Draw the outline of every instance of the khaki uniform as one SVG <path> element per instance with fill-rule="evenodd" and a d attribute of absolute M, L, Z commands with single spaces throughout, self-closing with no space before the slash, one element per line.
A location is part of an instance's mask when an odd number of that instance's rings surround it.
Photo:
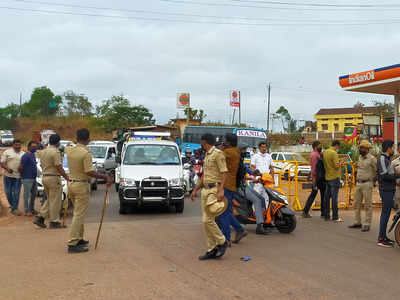
<path fill-rule="evenodd" d="M 355 201 L 355 224 L 362 224 L 361 219 L 361 210 L 362 202 L 364 199 L 364 204 L 366 215 L 366 219 L 364 225 L 371 226 L 372 216 L 372 193 L 374 181 L 377 175 L 376 173 L 377 161 L 375 157 L 368 153 L 365 157 L 361 156 L 358 163 L 357 172 L 357 184 L 355 193 L 354 197 Z"/>
<path fill-rule="evenodd" d="M 60 222 L 60 213 L 62 202 L 62 187 L 61 178 L 57 169 L 56 166 L 62 165 L 61 156 L 60 152 L 56 147 L 52 146 L 48 146 L 47 148 L 41 151 L 40 157 L 40 161 L 43 175 L 42 179 L 42 183 L 46 194 L 47 195 L 47 199 L 41 208 L 39 215 L 45 219 L 49 218 L 49 222 Z"/>
<path fill-rule="evenodd" d="M 68 162 L 70 177 L 69 191 L 68 193 L 74 207 L 73 216 L 70 232 L 70 237 L 68 245 L 72 246 L 76 246 L 79 241 L 83 239 L 84 231 L 84 220 L 88 210 L 90 190 L 89 177 L 86 173 L 92 171 L 93 171 L 92 156 L 88 148 L 80 143 L 75 147 L 66 147 L 65 150 Z"/>
<path fill-rule="evenodd" d="M 208 152 L 205 158 L 203 169 L 203 182 L 205 187 L 202 190 L 201 194 L 202 216 L 202 220 L 207 240 L 208 251 L 213 250 L 217 245 L 221 245 L 225 243 L 226 239 L 217 225 L 215 221 L 215 216 L 210 215 L 207 210 L 206 207 L 216 202 L 217 200 L 217 193 L 218 189 L 217 187 L 207 188 L 207 185 L 212 184 L 217 184 L 221 182 L 221 173 L 224 173 L 228 171 L 225 159 L 223 152 L 213 147 Z"/>

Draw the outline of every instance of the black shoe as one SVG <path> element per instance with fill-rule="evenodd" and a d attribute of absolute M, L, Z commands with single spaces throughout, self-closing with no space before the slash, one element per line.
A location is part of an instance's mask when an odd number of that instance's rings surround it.
<path fill-rule="evenodd" d="M 267 235 L 271 232 L 266 231 L 264 228 L 262 224 L 257 224 L 256 233 L 256 234 L 263 235 Z"/>
<path fill-rule="evenodd" d="M 89 242 L 90 241 L 84 240 L 83 239 L 79 241 L 77 245 L 82 246 L 88 246 Z"/>
<path fill-rule="evenodd" d="M 349 226 L 348 227 L 348 228 L 353 229 L 358 229 L 362 228 L 362 225 L 360 224 L 353 224 Z"/>
<path fill-rule="evenodd" d="M 225 241 L 225 243 L 221 245 L 218 245 L 217 248 L 217 252 L 215 256 L 217 258 L 218 258 L 222 257 L 225 253 L 228 247 L 228 241 Z"/>
<path fill-rule="evenodd" d="M 218 252 L 217 248 L 215 248 L 212 250 L 207 252 L 203 255 L 199 257 L 199 260 L 203 260 L 214 259 L 216 258 L 217 250 Z"/>
<path fill-rule="evenodd" d="M 66 228 L 66 226 L 61 224 L 60 222 L 50 222 L 49 225 L 49 229 L 57 229 Z"/>
<path fill-rule="evenodd" d="M 392 244 L 393 246 L 395 243 L 396 242 L 386 237 L 385 240 L 387 242 Z"/>
<path fill-rule="evenodd" d="M 330 221 L 330 219 L 331 221 L 330 216 L 325 216 L 324 219 L 325 217 L 325 221 Z"/>
<path fill-rule="evenodd" d="M 89 251 L 87 247 L 81 245 L 71 246 L 69 244 L 68 249 L 68 253 L 82 253 L 87 252 Z"/>
<path fill-rule="evenodd" d="M 368 225 L 364 225 L 361 230 L 362 232 L 366 232 L 370 231 L 370 226 Z"/>
<path fill-rule="evenodd" d="M 302 213 L 302 217 L 305 218 L 312 218 L 312 216 L 310 214 L 303 211 Z"/>
<path fill-rule="evenodd" d="M 44 218 L 40 216 L 35 216 L 33 223 L 38 226 L 42 228 L 46 228 L 46 226 L 44 222 Z"/>

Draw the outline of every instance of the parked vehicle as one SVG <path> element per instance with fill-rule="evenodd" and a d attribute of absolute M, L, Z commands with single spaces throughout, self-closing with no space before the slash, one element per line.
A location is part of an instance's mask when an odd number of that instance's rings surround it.
<path fill-rule="evenodd" d="M 311 171 L 311 167 L 304 157 L 301 154 L 289 152 L 272 152 L 271 154 L 273 161 L 274 172 L 282 172 L 284 178 L 286 179 L 290 178 L 294 178 L 296 174 L 296 163 L 292 163 L 296 161 L 298 166 L 297 173 L 298 177 L 302 179 L 308 179 L 310 175 Z"/>
<path fill-rule="evenodd" d="M 116 147 L 114 143 L 108 144 L 109 143 L 104 144 L 97 143 L 88 145 L 93 157 L 93 161 L 96 165 L 97 172 L 104 175 L 108 175 L 112 177 L 113 181 L 115 181 L 115 170 L 117 166 L 116 159 L 115 161 L 116 155 Z"/>
<path fill-rule="evenodd" d="M 49 139 L 51 135 L 56 134 L 57 133 L 53 130 L 43 130 L 40 132 L 41 144 L 44 146 L 49 144 Z"/>
<path fill-rule="evenodd" d="M 297 222 L 295 212 L 288 207 L 288 202 L 287 197 L 272 187 L 265 187 L 266 191 L 269 197 L 269 205 L 265 204 L 264 213 L 264 227 L 269 227 L 274 226 L 282 233 L 290 233 L 295 230 Z M 235 196 L 233 203 L 234 210 L 238 213 L 235 217 L 243 224 L 256 224 L 255 212 L 251 201 L 252 197 L 261 197 L 262 201 L 265 201 L 260 194 L 255 191 L 248 183 L 239 188 Z"/>
<path fill-rule="evenodd" d="M 0 146 L 8 146 L 12 145 L 14 141 L 14 137 L 11 131 L 9 130 L 0 130 Z"/>
<path fill-rule="evenodd" d="M 64 140 L 60 140 L 60 148 L 65 148 L 66 146 L 70 146 L 74 147 L 75 145 L 72 141 Z"/>
<path fill-rule="evenodd" d="M 126 214 L 128 210 L 129 206 L 135 207 L 142 206 L 174 206 L 177 213 L 182 213 L 184 209 L 184 196 L 185 191 L 183 175 L 183 168 L 178 146 L 175 142 L 159 140 L 133 140 L 135 141 L 125 142 L 122 148 L 122 152 L 121 157 L 117 156 L 117 160 L 120 165 L 118 173 L 119 180 L 119 188 L 118 188 L 120 203 L 119 214 Z"/>

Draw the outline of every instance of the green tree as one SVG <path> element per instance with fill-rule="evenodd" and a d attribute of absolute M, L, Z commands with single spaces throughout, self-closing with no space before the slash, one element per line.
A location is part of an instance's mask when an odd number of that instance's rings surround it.
<path fill-rule="evenodd" d="M 189 113 L 189 119 L 192 120 L 197 120 L 201 122 L 202 123 L 206 117 L 207 116 L 204 112 L 204 110 L 200 109 L 196 109 L 188 107 L 184 111 L 185 116 L 187 117 Z"/>
<path fill-rule="evenodd" d="M 76 94 L 72 91 L 68 91 L 63 94 L 64 104 L 63 106 L 64 110 L 68 116 L 78 115 L 82 117 L 89 116 L 92 114 L 93 107 L 91 103 L 87 97 L 85 95 L 81 94 L 80 95 Z"/>
<path fill-rule="evenodd" d="M 276 114 L 281 121 L 282 122 L 282 126 L 285 132 L 290 132 L 290 122 L 292 118 L 291 117 L 287 109 L 283 106 L 281 106 L 276 112 Z"/>
<path fill-rule="evenodd" d="M 55 115 L 60 112 L 62 101 L 61 96 L 57 96 L 52 92 L 50 88 L 43 86 L 44 87 L 35 88 L 32 94 L 29 102 L 24 105 L 23 110 L 24 115 L 31 117 L 37 115 L 46 116 L 50 116 Z"/>
<path fill-rule="evenodd" d="M 122 96 L 112 96 L 111 99 L 105 100 L 102 105 L 96 106 L 96 115 L 97 119 L 96 123 L 107 131 L 111 131 L 119 128 L 123 128 L 137 126 L 143 126 L 154 125 L 155 121 L 153 118 L 153 114 L 145 107 L 141 105 L 137 106 L 132 106 L 127 98 L 125 98 L 121 95 Z"/>
<path fill-rule="evenodd" d="M 378 113 L 384 118 L 393 118 L 394 114 L 394 104 L 390 102 L 384 101 L 374 101 L 374 105 L 376 108 Z"/>
<path fill-rule="evenodd" d="M 20 112 L 20 106 L 16 104 L 10 104 L 3 108 L 0 108 L 0 129 L 14 129 L 16 125 L 16 118 L 19 116 Z"/>

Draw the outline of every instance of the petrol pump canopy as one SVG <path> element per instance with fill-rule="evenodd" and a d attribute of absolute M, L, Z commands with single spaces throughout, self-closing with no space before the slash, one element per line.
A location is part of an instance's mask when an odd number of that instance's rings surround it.
<path fill-rule="evenodd" d="M 376 69 L 353 74 L 341 76 L 339 78 L 339 83 L 342 88 L 346 91 L 360 92 L 369 93 L 381 94 L 394 95 L 400 95 L 400 63 L 395 65 L 389 66 Z"/>

